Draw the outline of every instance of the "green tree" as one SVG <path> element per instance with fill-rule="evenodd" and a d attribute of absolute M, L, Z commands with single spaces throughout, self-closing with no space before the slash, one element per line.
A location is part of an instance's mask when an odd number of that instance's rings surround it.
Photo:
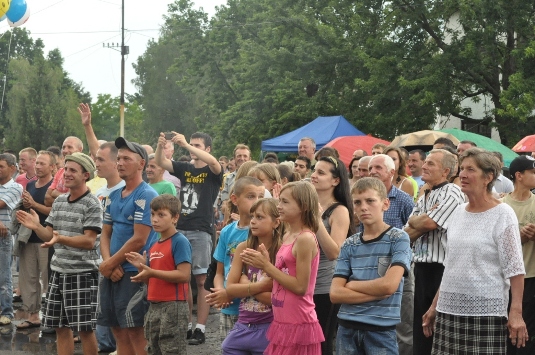
<path fill-rule="evenodd" d="M 92 122 L 93 128 L 98 139 L 109 141 L 114 141 L 119 135 L 119 118 L 120 96 L 113 97 L 108 94 L 98 94 L 96 102 L 91 105 L 92 117 Z M 143 112 L 142 108 L 134 96 L 127 95 L 125 105 L 125 135 L 128 140 L 136 141 L 142 144 L 146 142 L 150 142 L 155 139 L 147 134 L 143 128 Z"/>
<path fill-rule="evenodd" d="M 5 146 L 11 149 L 18 150 L 28 146 L 38 149 L 43 149 L 51 145 L 60 145 L 65 137 L 70 135 L 83 136 L 83 131 L 76 110 L 78 97 L 72 88 L 63 89 L 63 71 L 42 58 L 34 58 L 33 65 L 25 58 L 11 60 L 9 64 L 9 75 L 12 79 L 12 87 L 7 94 L 7 101 L 8 105 L 7 118 L 9 126 L 5 131 Z"/>

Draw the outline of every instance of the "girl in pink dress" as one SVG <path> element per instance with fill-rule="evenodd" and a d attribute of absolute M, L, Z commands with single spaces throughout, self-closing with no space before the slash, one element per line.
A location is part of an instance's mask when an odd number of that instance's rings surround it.
<path fill-rule="evenodd" d="M 269 344 L 265 354 L 272 355 L 321 355 L 321 343 L 324 339 L 323 333 L 317 319 L 313 298 L 319 260 L 319 255 L 317 241 L 314 233 L 318 228 L 319 203 L 316 191 L 310 183 L 302 181 L 289 183 L 283 187 L 280 193 L 278 209 L 281 221 L 285 222 L 287 227 L 274 266 L 270 261 L 268 252 L 264 246 L 260 245 L 258 250 L 246 249 L 241 253 L 243 262 L 263 270 L 273 279 L 272 306 L 274 319 L 267 333 Z"/>

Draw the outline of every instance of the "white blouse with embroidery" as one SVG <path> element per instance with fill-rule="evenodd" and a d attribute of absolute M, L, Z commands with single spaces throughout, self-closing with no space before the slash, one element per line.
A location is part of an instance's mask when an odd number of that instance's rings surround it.
<path fill-rule="evenodd" d="M 437 311 L 448 314 L 464 316 L 507 316 L 510 283 L 508 278 L 525 273 L 519 230 L 518 221 L 512 208 L 506 204 L 502 203 L 486 211 L 478 213 L 466 212 L 467 203 L 460 205 L 452 215 L 447 235 L 448 239 L 446 257 L 444 263 L 445 269 L 440 289 Z"/>

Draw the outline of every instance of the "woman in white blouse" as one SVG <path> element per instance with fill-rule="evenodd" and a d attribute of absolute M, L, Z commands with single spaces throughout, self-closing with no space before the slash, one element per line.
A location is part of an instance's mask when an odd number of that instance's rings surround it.
<path fill-rule="evenodd" d="M 448 229 L 446 255 L 444 263 L 445 269 L 440 288 L 430 309 L 423 317 L 424 332 L 428 337 L 434 333 L 432 354 L 470 353 L 475 354 L 505 354 L 508 334 L 513 345 L 523 347 L 528 338 L 526 326 L 522 318 L 522 301 L 524 278 L 525 273 L 517 218 L 513 210 L 493 197 L 491 190 L 501 168 L 497 160 L 489 152 L 476 148 L 465 150 L 460 158 L 461 166 L 460 178 L 462 191 L 466 194 L 469 202 L 458 207 L 451 217 L 454 222 Z M 511 306 L 508 314 L 509 289 L 511 292 Z"/>

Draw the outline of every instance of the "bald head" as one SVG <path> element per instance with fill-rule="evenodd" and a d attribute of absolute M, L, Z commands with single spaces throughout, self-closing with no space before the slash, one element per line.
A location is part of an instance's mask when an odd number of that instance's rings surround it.
<path fill-rule="evenodd" d="M 63 156 L 67 156 L 70 155 L 75 152 L 82 152 L 83 150 L 83 143 L 78 137 L 72 136 L 68 136 L 64 141 L 62 147 L 62 152 Z"/>
<path fill-rule="evenodd" d="M 148 155 L 153 154 L 154 152 L 153 148 L 152 147 L 152 146 L 145 144 L 141 146 L 146 150 Z"/>

